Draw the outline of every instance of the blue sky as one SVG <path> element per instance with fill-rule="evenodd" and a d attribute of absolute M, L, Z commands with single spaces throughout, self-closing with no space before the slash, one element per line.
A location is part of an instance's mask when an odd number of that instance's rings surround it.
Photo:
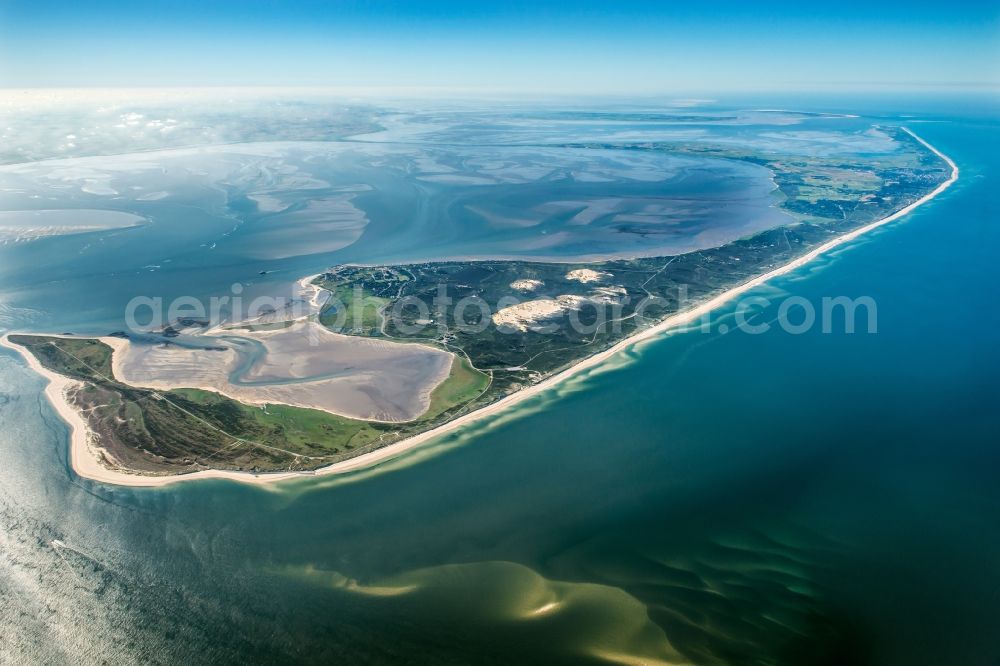
<path fill-rule="evenodd" d="M 974 89 L 1000 87 L 1000 2 L 826 2 L 727 0 L 704 2 L 506 2 L 431 0 L 426 2 L 253 0 L 94 1 L 0 0 L 0 86 L 308 85 L 403 88 L 443 88 L 552 93 L 666 93 L 741 90 L 880 89 Z"/>

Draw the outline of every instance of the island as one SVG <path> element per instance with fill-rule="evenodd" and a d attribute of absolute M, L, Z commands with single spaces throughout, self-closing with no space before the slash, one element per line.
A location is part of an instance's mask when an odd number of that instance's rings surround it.
<path fill-rule="evenodd" d="M 310 305 L 305 314 L 269 313 L 266 317 L 216 326 L 197 321 L 175 322 L 140 341 L 123 332 L 96 338 L 19 333 L 5 335 L 1 343 L 20 352 L 34 369 L 49 378 L 48 397 L 72 429 L 73 468 L 82 476 L 112 483 L 154 485 L 198 478 L 225 478 L 260 483 L 300 476 L 353 470 L 384 461 L 447 432 L 505 410 L 632 345 L 693 320 L 757 286 L 915 209 L 949 187 L 958 178 L 958 168 L 950 159 L 906 128 L 880 128 L 904 147 L 891 157 L 847 158 L 836 152 L 792 159 L 785 154 L 703 143 L 623 146 L 635 150 L 665 150 L 757 165 L 770 170 L 780 196 L 776 206 L 793 221 L 719 244 L 663 256 L 612 257 L 595 261 L 455 260 L 405 264 L 335 266 L 300 283 Z M 618 231 L 642 235 L 643 226 Z M 580 149 L 605 147 L 581 143 Z"/>

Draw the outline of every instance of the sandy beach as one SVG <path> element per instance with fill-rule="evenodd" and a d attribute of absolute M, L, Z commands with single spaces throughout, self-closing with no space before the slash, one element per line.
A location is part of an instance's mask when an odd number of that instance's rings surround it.
<path fill-rule="evenodd" d="M 96 445 L 83 418 L 67 401 L 66 393 L 80 384 L 46 369 L 28 351 L 10 342 L 6 334 L 0 340 L 0 344 L 16 351 L 24 357 L 29 367 L 47 379 L 46 396 L 61 418 L 69 425 L 71 432 L 71 460 L 74 471 L 82 477 L 106 483 L 140 487 L 152 487 L 200 479 L 225 479 L 254 484 L 272 483 L 288 479 L 350 472 L 366 468 L 399 456 L 435 438 L 513 407 L 565 381 L 573 376 L 602 364 L 608 359 L 630 347 L 692 322 L 762 284 L 800 268 L 821 255 L 902 217 L 941 194 L 958 179 L 959 169 L 953 161 L 907 128 L 902 128 L 951 167 L 951 176 L 930 193 L 893 214 L 830 240 L 788 263 L 750 280 L 688 310 L 669 317 L 659 323 L 532 386 L 431 430 L 368 453 L 309 472 L 254 474 L 243 472 L 208 470 L 189 474 L 166 476 L 145 476 L 107 468 L 101 462 L 102 450 Z M 106 343 L 120 345 L 123 341 L 113 338 L 102 338 Z"/>
<path fill-rule="evenodd" d="M 23 358 L 29 367 L 48 381 L 44 391 L 46 397 L 57 413 L 70 428 L 70 455 L 72 468 L 81 477 L 107 483 L 123 485 L 153 485 L 155 484 L 134 483 L 143 477 L 114 470 L 101 463 L 102 459 L 110 459 L 105 450 L 98 446 L 92 432 L 80 413 L 68 401 L 68 393 L 80 387 L 83 383 L 51 371 L 44 367 L 32 353 L 8 340 L 9 334 L 4 334 L 0 339 L 0 346 L 17 351 Z M 148 477 L 150 481 L 156 481 L 156 477 Z"/>

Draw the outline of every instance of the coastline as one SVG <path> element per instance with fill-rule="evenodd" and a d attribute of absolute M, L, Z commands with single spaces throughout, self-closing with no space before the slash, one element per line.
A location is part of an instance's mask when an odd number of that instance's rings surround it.
<path fill-rule="evenodd" d="M 37 358 L 24 348 L 8 340 L 9 332 L 0 337 L 0 346 L 10 349 L 18 353 L 25 361 L 28 367 L 46 380 L 44 394 L 58 415 L 67 425 L 70 431 L 70 461 L 73 471 L 81 477 L 106 483 L 121 485 L 147 485 L 130 483 L 132 475 L 110 469 L 102 464 L 100 458 L 108 454 L 94 442 L 93 433 L 79 412 L 68 402 L 67 393 L 80 387 L 83 383 L 45 368 Z"/>
<path fill-rule="evenodd" d="M 71 430 L 70 459 L 74 472 L 84 478 L 109 484 L 138 487 L 158 487 L 180 482 L 202 479 L 227 479 L 244 483 L 263 484 L 360 470 L 396 457 L 432 439 L 514 406 L 582 372 L 599 365 L 616 354 L 637 344 L 684 325 L 724 305 L 740 295 L 775 278 L 791 272 L 807 264 L 814 259 L 875 229 L 903 217 L 938 196 L 959 179 L 959 168 L 950 158 L 907 128 L 900 128 L 944 161 L 951 169 L 951 175 L 931 192 L 893 214 L 841 235 L 770 271 L 753 278 L 686 311 L 675 314 L 652 326 L 547 378 L 535 385 L 519 391 L 437 427 L 368 453 L 312 471 L 280 472 L 257 474 L 246 472 L 211 470 L 164 476 L 151 476 L 129 473 L 104 467 L 99 458 L 101 449 L 94 444 L 92 434 L 83 418 L 68 402 L 65 393 L 81 383 L 46 369 L 30 352 L 9 341 L 7 333 L 0 338 L 0 345 L 14 350 L 24 357 L 29 367 L 49 381 L 45 389 L 46 397 Z"/>

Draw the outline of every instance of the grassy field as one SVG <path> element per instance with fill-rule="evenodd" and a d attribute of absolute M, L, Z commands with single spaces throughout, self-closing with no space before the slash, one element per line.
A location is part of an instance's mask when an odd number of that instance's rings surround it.
<path fill-rule="evenodd" d="M 357 447 L 370 444 L 386 434 L 387 426 L 334 415 L 323 411 L 275 404 L 260 406 L 247 405 L 213 392 L 196 389 L 176 389 L 165 394 L 183 398 L 205 410 L 221 409 L 231 405 L 236 406 L 241 416 L 239 434 L 250 436 L 259 444 L 287 450 L 306 455 L 328 455 L 332 453 L 347 453 Z"/>
<path fill-rule="evenodd" d="M 361 284 L 350 285 L 327 281 L 321 281 L 317 283 L 332 292 L 333 296 L 320 315 L 320 323 L 334 331 L 343 332 L 350 332 L 357 335 L 374 335 L 378 333 L 380 322 L 379 308 L 389 303 L 389 299 L 377 296 Z"/>
<path fill-rule="evenodd" d="M 86 380 L 103 377 L 113 378 L 111 363 L 112 348 L 96 339 L 67 339 L 36 336 L 12 335 L 10 341 L 28 347 L 44 366 L 69 377 Z"/>
<path fill-rule="evenodd" d="M 421 421 L 433 419 L 448 410 L 472 401 L 486 390 L 490 383 L 490 376 L 475 369 L 464 356 L 458 355 L 454 359 L 449 376 L 432 392 L 429 410 L 422 416 Z"/>

